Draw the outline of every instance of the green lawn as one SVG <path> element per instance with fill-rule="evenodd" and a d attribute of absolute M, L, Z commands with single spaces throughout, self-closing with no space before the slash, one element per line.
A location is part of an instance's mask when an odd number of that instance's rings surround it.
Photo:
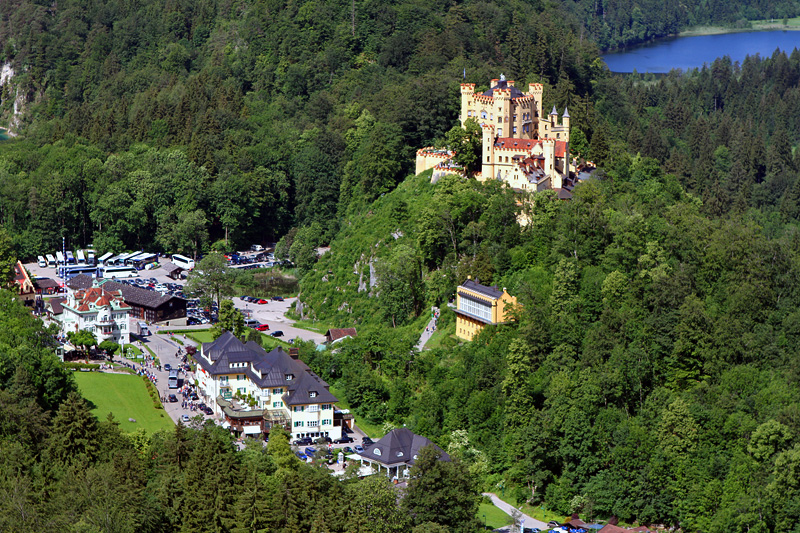
<path fill-rule="evenodd" d="M 153 433 L 161 429 L 169 429 L 175 427 L 172 420 L 163 409 L 155 409 L 142 378 L 134 375 L 113 374 L 94 372 L 74 372 L 75 378 L 83 396 L 96 406 L 91 412 L 101 420 L 105 420 L 109 412 L 113 413 L 123 431 L 130 432 L 143 427 L 148 433 Z M 128 418 L 133 418 L 137 422 L 129 422 Z"/>
<path fill-rule="evenodd" d="M 170 331 L 176 335 L 184 335 L 198 343 L 212 342 L 214 340 L 210 329 L 204 330 L 172 330 Z M 262 344 L 268 351 L 278 346 L 281 346 L 287 348 L 291 346 L 288 342 L 275 338 L 268 334 L 262 333 L 263 340 Z M 169 333 L 170 330 L 162 332 L 163 333 Z"/>
<path fill-rule="evenodd" d="M 493 504 L 484 502 L 480 504 L 477 516 L 482 526 L 485 524 L 487 530 L 492 530 L 507 526 L 511 521 L 511 517 Z"/>
<path fill-rule="evenodd" d="M 306 320 L 296 320 L 293 325 L 295 327 L 318 333 L 322 334 L 324 335 L 329 329 L 333 329 L 335 327 L 325 322 L 318 321 Z"/>
<path fill-rule="evenodd" d="M 442 342 L 446 339 L 449 339 L 448 344 L 463 342 L 455 336 L 455 323 L 448 326 L 437 330 L 436 330 L 428 340 L 425 345 L 425 349 L 432 349 L 439 348 L 443 346 Z"/>

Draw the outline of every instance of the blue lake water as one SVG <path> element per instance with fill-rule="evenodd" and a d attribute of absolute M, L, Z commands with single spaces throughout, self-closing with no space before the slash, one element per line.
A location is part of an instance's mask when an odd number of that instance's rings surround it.
<path fill-rule="evenodd" d="M 631 72 L 635 69 L 639 73 L 665 73 L 674 68 L 684 70 L 702 67 L 704 63 L 711 64 L 717 57 L 730 56 L 731 60 L 742 62 L 747 55 L 771 56 L 775 50 L 779 48 L 789 54 L 795 48 L 800 48 L 800 31 L 760 31 L 711 35 L 665 38 L 652 43 L 602 56 L 609 68 L 613 72 Z"/>

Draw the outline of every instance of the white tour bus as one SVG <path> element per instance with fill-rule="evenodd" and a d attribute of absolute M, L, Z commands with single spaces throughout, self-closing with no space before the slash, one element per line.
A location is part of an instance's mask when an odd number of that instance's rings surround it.
<path fill-rule="evenodd" d="M 131 266 L 119 265 L 121 266 L 105 266 L 101 268 L 103 278 L 111 279 L 112 278 L 129 278 L 138 276 L 138 272 L 135 267 Z"/>
<path fill-rule="evenodd" d="M 37 259 L 38 266 L 43 268 L 47 267 L 47 263 L 46 259 L 42 256 L 38 256 Z"/>
<path fill-rule="evenodd" d="M 182 255 L 175 254 L 171 256 L 171 261 L 178 266 L 186 270 L 190 270 L 194 269 L 195 265 L 195 261 L 192 259 Z"/>
<path fill-rule="evenodd" d="M 57 264 L 60 265 L 64 265 L 65 263 L 65 259 L 64 255 L 61 251 L 57 251 L 56 254 Z"/>
<path fill-rule="evenodd" d="M 83 250 L 79 249 L 75 252 L 75 256 L 77 260 L 77 264 L 86 264 L 86 261 L 85 256 Z"/>
<path fill-rule="evenodd" d="M 47 266 L 55 268 L 56 266 L 56 261 L 55 257 L 51 254 L 47 254 L 46 257 L 47 262 Z"/>
<path fill-rule="evenodd" d="M 106 261 L 111 258 L 113 257 L 113 252 L 108 252 L 100 256 L 97 260 L 97 264 L 103 266 L 101 265 L 105 265 Z"/>

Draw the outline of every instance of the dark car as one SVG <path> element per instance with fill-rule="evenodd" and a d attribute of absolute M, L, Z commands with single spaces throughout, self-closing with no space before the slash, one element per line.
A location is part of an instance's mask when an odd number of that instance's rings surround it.
<path fill-rule="evenodd" d="M 316 438 L 315 442 L 318 444 L 330 444 L 333 442 L 331 438 L 327 436 L 321 436 Z"/>
<path fill-rule="evenodd" d="M 171 403 L 175 403 L 178 402 L 178 399 L 175 394 L 170 394 L 168 397 L 168 401 Z"/>
<path fill-rule="evenodd" d="M 342 436 L 342 437 L 335 439 L 333 442 L 337 444 L 349 443 L 353 443 L 354 441 L 355 440 L 351 437 L 347 436 Z"/>
<path fill-rule="evenodd" d="M 207 407 L 205 403 L 201 403 L 197 405 L 197 407 L 200 411 L 204 411 L 206 407 Z"/>
<path fill-rule="evenodd" d="M 171 365 L 168 363 L 167 363 L 163 365 L 163 369 L 168 372 L 172 369 Z"/>
<path fill-rule="evenodd" d="M 311 447 L 306 447 L 304 450 L 305 455 L 312 457 L 316 454 L 317 450 L 315 448 Z"/>
<path fill-rule="evenodd" d="M 213 411 L 210 407 L 206 406 L 206 408 L 202 411 L 207 415 L 213 415 Z"/>
<path fill-rule="evenodd" d="M 279 330 L 278 330 L 271 333 L 271 336 L 276 337 L 283 337 L 284 335 L 283 331 Z"/>
<path fill-rule="evenodd" d="M 274 301 L 280 301 L 280 302 L 284 301 L 284 298 L 280 296 L 273 296 L 272 299 Z"/>
<path fill-rule="evenodd" d="M 201 321 L 197 318 L 191 317 L 187 319 L 187 325 L 197 325 L 201 324 Z"/>
<path fill-rule="evenodd" d="M 196 401 L 199 399 L 198 395 L 194 392 L 193 392 L 189 394 L 189 399 L 195 401 Z"/>
<path fill-rule="evenodd" d="M 299 451 L 294 454 L 299 458 L 299 459 L 305 462 L 306 460 L 307 462 L 307 456 L 301 452 Z"/>
<path fill-rule="evenodd" d="M 370 438 L 366 436 L 362 438 L 362 445 L 365 446 L 370 446 L 374 444 L 374 441 Z"/>
<path fill-rule="evenodd" d="M 310 445 L 314 442 L 313 441 L 311 437 L 304 437 L 294 440 L 292 444 L 299 446 L 305 446 Z"/>
<path fill-rule="evenodd" d="M 348 454 L 352 454 L 356 452 L 351 447 L 347 446 L 346 446 L 341 449 L 343 453 Z"/>

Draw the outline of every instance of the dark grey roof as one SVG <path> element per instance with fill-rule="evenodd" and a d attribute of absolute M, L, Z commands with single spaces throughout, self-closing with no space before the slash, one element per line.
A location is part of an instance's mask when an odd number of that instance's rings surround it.
<path fill-rule="evenodd" d="M 466 289 L 476 292 L 495 299 L 502 297 L 503 292 L 497 289 L 497 287 L 495 286 L 490 287 L 482 285 L 472 280 L 467 279 L 461 286 Z"/>
<path fill-rule="evenodd" d="M 339 400 L 334 395 L 330 393 L 325 382 L 310 370 L 301 374 L 289 387 L 289 392 L 283 396 L 283 400 L 286 405 L 299 405 L 317 403 L 333 403 Z M 311 396 L 312 392 L 316 394 L 314 397 Z"/>
<path fill-rule="evenodd" d="M 113 281 L 107 280 L 102 285 L 103 289 L 115 291 L 120 290 L 126 303 L 140 307 L 145 307 L 154 309 L 160 307 L 171 300 L 182 301 L 184 299 L 168 295 L 163 295 L 158 292 Z"/>
<path fill-rule="evenodd" d="M 562 114 L 562 118 L 570 118 L 570 116 L 568 112 L 568 108 L 566 106 L 565 109 L 563 116 Z"/>
<path fill-rule="evenodd" d="M 165 262 L 164 264 L 163 262 L 162 268 L 168 273 L 172 273 L 176 271 L 180 271 L 184 270 L 183 268 L 173 263 L 169 262 Z"/>
<path fill-rule="evenodd" d="M 35 285 L 41 289 L 55 288 L 59 287 L 59 283 L 54 280 L 50 278 L 40 278 L 35 280 Z"/>
<path fill-rule="evenodd" d="M 218 339 L 209 343 L 203 343 L 201 352 L 197 352 L 193 357 L 196 362 L 211 375 L 220 375 L 236 373 L 246 374 L 259 388 L 276 387 L 286 388 L 287 392 L 284 396 L 289 404 L 295 405 L 313 403 L 332 403 L 339 400 L 328 391 L 328 384 L 311 371 L 305 363 L 290 356 L 280 346 L 268 352 L 255 342 L 243 343 L 230 332 L 226 331 Z M 247 368 L 230 368 L 230 363 L 250 363 Z M 310 399 L 310 391 L 317 392 L 317 397 Z M 292 376 L 291 380 L 287 379 L 288 374 Z"/>
<path fill-rule="evenodd" d="M 509 89 L 511 98 L 523 97 L 524 93 L 519 89 L 513 86 L 509 86 L 507 80 L 501 79 L 496 85 L 483 93 L 483 95 L 488 96 L 493 96 L 493 92 L 498 89 Z"/>
<path fill-rule="evenodd" d="M 126 303 L 140 307 L 157 308 L 173 299 L 178 302 L 182 302 L 184 299 L 173 296 L 162 295 L 158 292 L 109 280 L 104 280 L 101 286 L 106 290 L 111 291 L 121 291 L 123 298 Z M 84 274 L 73 277 L 66 285 L 74 290 L 85 289 L 92 287 L 93 283 L 93 277 Z"/>
<path fill-rule="evenodd" d="M 65 283 L 69 288 L 74 290 L 87 289 L 92 287 L 93 283 L 93 277 L 83 274 L 81 274 L 74 277 L 70 280 Z"/>
<path fill-rule="evenodd" d="M 52 310 L 53 315 L 59 315 L 63 313 L 63 308 L 62 304 L 68 299 L 64 297 L 58 297 L 47 300 L 48 304 Z"/>
<path fill-rule="evenodd" d="M 440 453 L 440 460 L 450 461 L 450 456 L 430 440 L 414 433 L 406 428 L 398 428 L 390 432 L 359 455 L 367 459 L 389 465 L 405 463 L 413 465 L 420 450 L 426 446 L 433 445 Z"/>
<path fill-rule="evenodd" d="M 552 110 L 550 114 L 551 115 L 556 115 L 558 114 L 556 109 L 555 105 L 554 105 Z"/>

